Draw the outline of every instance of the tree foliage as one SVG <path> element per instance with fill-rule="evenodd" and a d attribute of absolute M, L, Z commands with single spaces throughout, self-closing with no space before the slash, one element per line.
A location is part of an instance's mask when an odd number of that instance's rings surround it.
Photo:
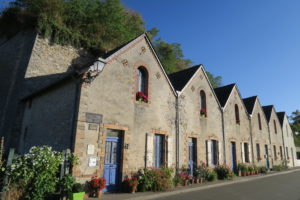
<path fill-rule="evenodd" d="M 288 118 L 292 121 L 291 122 L 290 124 L 292 129 L 294 133 L 298 132 L 298 135 L 294 135 L 294 139 L 295 143 L 296 146 L 300 146 L 300 134 L 299 136 L 300 132 L 300 111 L 297 109 L 296 111 L 292 112 L 292 115 Z"/>
<path fill-rule="evenodd" d="M 34 28 L 43 36 L 52 40 L 52 42 L 64 45 L 69 44 L 78 47 L 82 47 L 90 50 L 98 56 L 100 56 L 113 49 L 133 39 L 144 32 L 145 32 L 144 21 L 141 16 L 133 10 L 125 9 L 119 0 L 15 0 L 1 13 L 0 20 L 0 35 L 12 36 L 21 30 Z M 169 43 L 158 37 L 159 29 L 153 28 L 147 33 L 153 44 L 156 51 L 167 73 L 172 73 L 192 66 L 192 60 L 184 58 L 183 52 L 179 43 Z M 208 72 L 208 76 L 214 88 L 221 85 L 221 77 L 215 77 Z"/>
<path fill-rule="evenodd" d="M 26 28 L 30 28 L 34 27 L 41 35 L 52 39 L 55 43 L 66 44 L 70 44 L 74 46 L 100 50 L 100 52 L 106 52 L 134 38 L 144 32 L 144 22 L 140 15 L 133 11 L 125 9 L 119 0 L 107 0 L 103 1 L 95 0 L 16 0 L 10 4 L 10 6 L 2 12 L 0 23 L 0 27 L 8 27 L 0 30 L 2 34 L 12 34 Z M 17 20 L 18 26 L 13 25 Z"/>

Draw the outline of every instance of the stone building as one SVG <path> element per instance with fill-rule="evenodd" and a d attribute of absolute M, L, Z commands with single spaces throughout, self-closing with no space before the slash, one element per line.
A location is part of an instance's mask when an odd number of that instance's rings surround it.
<path fill-rule="evenodd" d="M 224 130 L 225 152 L 225 162 L 231 166 L 234 171 L 237 171 L 237 163 L 251 163 L 252 159 L 251 152 L 252 152 L 250 132 L 250 124 L 249 117 L 248 113 L 236 84 L 231 84 L 222 87 L 216 88 L 214 90 L 222 108 L 222 118 Z"/>
<path fill-rule="evenodd" d="M 6 148 L 16 148 L 18 153 L 26 153 L 32 146 L 49 145 L 58 151 L 69 149 L 79 157 L 81 164 L 73 169 L 73 176 L 83 181 L 95 175 L 104 176 L 108 181 L 108 190 L 114 190 L 118 185 L 124 176 L 129 176 L 140 168 L 166 166 L 174 168 L 187 167 L 191 170 L 202 161 L 213 167 L 218 164 L 229 164 L 236 172 L 238 163 L 253 163 L 270 166 L 281 163 L 281 155 L 291 159 L 289 166 L 294 166 L 295 149 L 291 130 L 285 115 L 278 112 L 278 118 L 273 106 L 262 107 L 257 97 L 242 98 L 237 86 L 233 84 L 213 89 L 201 64 L 172 74 L 167 75 L 146 34 L 140 36 L 99 58 L 82 49 L 54 44 L 32 32 L 22 32 L 11 38 L 0 40 L 0 76 L 2 84 L 0 88 L 0 133 L 5 139 Z"/>
<path fill-rule="evenodd" d="M 294 142 L 293 133 L 291 128 L 289 124 L 288 118 L 285 112 L 277 112 L 277 115 L 279 119 L 282 132 L 283 140 L 283 146 L 285 147 L 284 151 L 285 153 L 285 157 L 287 161 L 289 166 L 292 167 L 296 166 L 296 160 L 297 160 L 295 143 Z"/>
<path fill-rule="evenodd" d="M 177 92 L 178 96 L 178 107 L 179 129 L 180 136 L 179 143 L 180 147 L 179 158 L 180 163 L 179 166 L 184 166 L 189 165 L 191 169 L 195 162 L 198 166 L 201 162 L 205 162 L 210 166 L 224 163 L 223 156 L 223 135 L 222 131 L 221 108 L 213 89 L 209 81 L 205 71 L 202 65 L 198 65 L 175 73 L 168 75 Z"/>
<path fill-rule="evenodd" d="M 270 145 L 268 149 L 271 162 L 271 165 L 277 165 L 282 163 L 281 157 L 282 159 L 283 157 L 284 152 L 283 147 L 284 149 L 282 130 L 280 124 L 279 119 L 276 113 L 275 109 L 273 105 L 268 105 L 270 106 L 263 106 L 263 109 L 267 119 L 268 123 L 270 138 Z"/>
<path fill-rule="evenodd" d="M 252 143 L 251 145 L 253 150 L 252 153 L 253 162 L 257 164 L 259 166 L 266 166 L 268 169 L 270 166 L 269 147 L 270 145 L 270 138 L 267 120 L 262 107 L 260 103 L 259 99 L 256 95 L 252 97 L 244 98 L 243 100 L 249 114 L 250 118 L 250 134 L 252 139 Z"/>

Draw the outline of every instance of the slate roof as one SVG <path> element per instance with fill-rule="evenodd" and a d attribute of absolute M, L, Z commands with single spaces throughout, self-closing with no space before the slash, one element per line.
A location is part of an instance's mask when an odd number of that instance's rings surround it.
<path fill-rule="evenodd" d="M 173 73 L 168 75 L 169 79 L 171 82 L 176 91 L 181 91 L 188 82 L 193 76 L 200 67 L 202 65 L 197 65 L 192 67 Z"/>
<path fill-rule="evenodd" d="M 244 98 L 243 101 L 246 108 L 249 114 L 252 114 L 253 112 L 254 107 L 256 99 L 257 99 L 257 96 L 251 96 L 253 97 Z"/>
<path fill-rule="evenodd" d="M 268 122 L 270 121 L 270 119 L 272 111 L 273 105 L 268 105 L 270 106 L 262 106 L 264 112 Z"/>
<path fill-rule="evenodd" d="M 229 97 L 231 92 L 235 85 L 236 84 L 230 84 L 228 85 L 216 88 L 214 88 L 215 93 L 219 101 L 221 106 L 224 107 Z"/>
<path fill-rule="evenodd" d="M 279 119 L 281 126 L 283 126 L 284 116 L 285 118 L 285 112 L 277 112 L 277 115 Z"/>

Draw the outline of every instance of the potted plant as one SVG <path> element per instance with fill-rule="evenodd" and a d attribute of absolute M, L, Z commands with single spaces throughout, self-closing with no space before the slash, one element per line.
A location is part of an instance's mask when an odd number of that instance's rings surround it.
<path fill-rule="evenodd" d="M 94 178 L 93 176 L 90 182 L 90 186 L 92 190 L 94 198 L 95 197 L 101 198 L 102 194 L 102 190 L 106 187 L 106 179 L 103 177 L 99 177 L 95 176 Z"/>
<path fill-rule="evenodd" d="M 72 200 L 83 200 L 85 194 L 83 185 L 79 183 L 75 183 L 72 188 L 72 193 L 69 194 L 69 199 Z"/>
<path fill-rule="evenodd" d="M 128 183 L 129 185 L 130 193 L 135 193 L 136 190 L 138 185 L 138 179 L 135 177 L 131 177 L 133 178 L 129 178 Z"/>
<path fill-rule="evenodd" d="M 248 174 L 250 175 L 254 175 L 254 170 L 253 166 L 250 165 L 248 168 L 248 172 L 250 172 Z"/>
<path fill-rule="evenodd" d="M 238 166 L 238 170 L 241 171 L 241 175 L 244 176 L 246 176 L 248 171 L 248 169 L 246 165 L 241 163 L 239 163 Z"/>
<path fill-rule="evenodd" d="M 200 109 L 200 116 L 205 117 L 207 116 L 207 112 L 205 108 L 201 108 L 203 109 Z"/>
<path fill-rule="evenodd" d="M 148 97 L 142 92 L 140 91 L 136 93 L 136 98 L 139 102 L 143 102 L 147 103 L 148 101 Z"/>

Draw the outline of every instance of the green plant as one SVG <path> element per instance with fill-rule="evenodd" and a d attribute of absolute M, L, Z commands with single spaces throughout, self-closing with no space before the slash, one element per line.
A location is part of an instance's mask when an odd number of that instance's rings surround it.
<path fill-rule="evenodd" d="M 248 170 L 249 172 L 253 172 L 254 170 L 253 166 L 249 165 L 251 166 L 248 166 Z"/>
<path fill-rule="evenodd" d="M 72 192 L 75 193 L 84 192 L 84 189 L 83 185 L 79 183 L 75 183 L 72 188 Z"/>
<path fill-rule="evenodd" d="M 283 170 L 283 166 L 281 165 L 274 165 L 273 167 L 273 171 L 282 171 Z"/>
<path fill-rule="evenodd" d="M 224 165 L 219 165 L 215 167 L 214 170 L 217 174 L 218 179 L 222 180 L 227 179 L 232 179 L 234 175 L 233 171 L 228 167 L 230 166 Z"/>
<path fill-rule="evenodd" d="M 216 180 L 217 177 L 217 173 L 213 170 L 210 169 L 210 171 L 209 169 L 207 175 L 206 180 L 208 181 L 212 181 Z"/>
<path fill-rule="evenodd" d="M 10 188 L 17 188 L 25 192 L 22 196 L 23 199 L 37 200 L 44 199 L 49 194 L 55 192 L 59 179 L 57 176 L 62 159 L 61 153 L 54 151 L 48 146 L 42 146 L 40 147 L 32 147 L 29 152 L 23 156 L 17 156 L 13 161 L 10 167 L 6 172 L 8 174 L 10 182 L 9 185 Z"/>
<path fill-rule="evenodd" d="M 267 172 L 268 174 L 268 169 L 264 166 L 263 166 L 259 168 L 260 173 L 266 174 Z"/>
<path fill-rule="evenodd" d="M 258 168 L 255 164 L 252 166 L 254 171 L 258 171 Z"/>
<path fill-rule="evenodd" d="M 238 165 L 238 170 L 242 172 L 243 173 L 249 172 L 248 171 L 248 166 L 246 164 L 240 163 Z"/>
<path fill-rule="evenodd" d="M 61 190 L 65 195 L 72 192 L 72 189 L 75 183 L 75 179 L 71 176 L 73 175 L 68 174 L 66 175 L 65 175 L 59 183 L 59 185 L 61 189 Z"/>

